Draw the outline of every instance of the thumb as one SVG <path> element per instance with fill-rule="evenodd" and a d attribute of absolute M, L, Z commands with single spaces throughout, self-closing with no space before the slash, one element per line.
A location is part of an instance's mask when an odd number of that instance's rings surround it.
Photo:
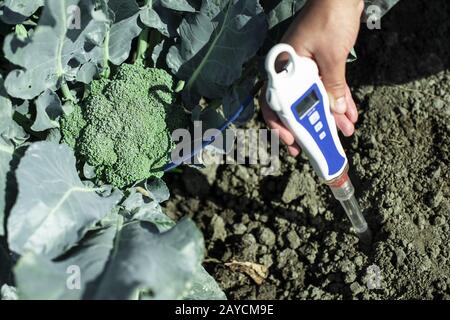
<path fill-rule="evenodd" d="M 322 80 L 327 91 L 330 96 L 330 105 L 333 112 L 340 114 L 345 114 L 347 110 L 346 93 L 346 89 L 347 87 L 345 75 L 346 65 L 346 60 L 341 61 L 337 63 L 334 61 L 317 59 L 317 62 Z"/>

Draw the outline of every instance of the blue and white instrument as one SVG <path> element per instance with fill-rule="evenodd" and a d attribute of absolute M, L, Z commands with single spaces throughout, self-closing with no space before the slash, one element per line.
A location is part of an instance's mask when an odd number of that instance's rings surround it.
<path fill-rule="evenodd" d="M 334 118 L 330 110 L 330 103 L 328 95 L 319 75 L 318 67 L 312 59 L 299 56 L 289 44 L 278 44 L 271 49 L 266 58 L 265 66 L 268 76 L 268 81 L 266 93 L 266 99 L 272 110 L 276 112 L 279 118 L 294 136 L 296 141 L 307 155 L 309 160 L 318 176 L 327 183 L 336 199 L 340 201 L 356 232 L 364 239 L 370 241 L 370 231 L 354 195 L 354 188 L 348 176 L 348 161 L 339 138 Z M 278 56 L 286 52 L 289 58 L 288 62 L 282 71 L 277 72 L 275 66 Z"/>
<path fill-rule="evenodd" d="M 334 118 L 330 110 L 329 98 L 319 75 L 318 68 L 315 62 L 309 58 L 298 56 L 292 47 L 287 44 L 278 44 L 271 49 L 267 56 L 265 65 L 268 75 L 268 82 L 266 94 L 266 99 L 269 105 L 278 115 L 280 119 L 290 130 L 298 143 L 306 154 L 318 176 L 328 182 L 341 176 L 346 170 L 348 162 L 339 138 Z M 275 70 L 276 58 L 283 53 L 287 53 L 289 60 L 284 69 L 280 73 Z"/>

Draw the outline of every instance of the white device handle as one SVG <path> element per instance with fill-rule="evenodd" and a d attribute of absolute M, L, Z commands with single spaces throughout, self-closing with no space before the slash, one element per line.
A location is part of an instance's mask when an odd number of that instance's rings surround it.
<path fill-rule="evenodd" d="M 299 56 L 292 47 L 286 44 L 278 44 L 271 49 L 267 56 L 265 65 L 268 76 L 268 81 L 266 93 L 266 99 L 272 110 L 276 112 L 279 118 L 295 137 L 296 141 L 304 150 L 318 175 L 326 181 L 330 181 L 341 175 L 345 170 L 348 161 L 339 139 L 334 118 L 330 110 L 328 95 L 319 75 L 317 64 L 311 58 Z M 289 56 L 289 62 L 282 72 L 277 73 L 275 67 L 276 58 L 285 51 Z"/>
<path fill-rule="evenodd" d="M 286 52 L 289 56 L 290 67 L 291 66 L 292 66 L 292 70 L 288 70 L 294 73 L 295 73 L 296 62 L 297 54 L 293 48 L 293 47 L 287 44 L 285 44 L 281 43 L 277 45 L 271 50 L 266 58 L 265 65 L 266 70 L 268 71 L 268 75 L 271 79 L 273 81 L 273 77 L 280 74 L 276 72 L 275 67 L 275 63 L 278 56 L 282 53 Z"/>

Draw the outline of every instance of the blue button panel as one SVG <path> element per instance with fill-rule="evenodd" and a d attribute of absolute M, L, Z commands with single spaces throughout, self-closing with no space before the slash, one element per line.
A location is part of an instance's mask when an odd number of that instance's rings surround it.
<path fill-rule="evenodd" d="M 291 107 L 291 109 L 297 120 L 311 135 L 318 146 L 327 162 L 328 168 L 328 175 L 332 176 L 340 171 L 345 164 L 345 158 L 340 154 L 332 137 L 330 129 L 325 114 L 325 110 L 323 104 L 323 98 L 317 84 L 313 84 L 310 89 L 295 102 Z M 313 92 L 319 98 L 317 103 L 316 103 L 308 110 L 300 115 L 297 109 L 297 107 L 304 99 L 309 97 Z"/>

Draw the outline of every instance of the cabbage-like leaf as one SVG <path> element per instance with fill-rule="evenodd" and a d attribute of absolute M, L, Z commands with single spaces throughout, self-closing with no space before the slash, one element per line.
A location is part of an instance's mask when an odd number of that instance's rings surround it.
<path fill-rule="evenodd" d="M 10 101 L 1 96 L 0 97 L 0 135 L 7 130 L 7 129 L 12 121 L 12 106 Z"/>
<path fill-rule="evenodd" d="M 21 39 L 15 34 L 10 34 L 5 38 L 3 50 L 6 58 L 14 64 L 23 68 L 10 72 L 5 81 L 5 86 L 9 94 L 14 97 L 24 99 L 31 99 L 37 96 L 47 89 L 57 90 L 62 82 L 71 81 L 76 79 L 81 66 L 89 62 L 99 64 L 103 61 L 103 52 L 101 48 L 104 39 L 108 24 L 106 20 L 97 18 L 101 16 L 95 10 L 95 0 L 46 0 L 44 9 L 38 25 L 31 36 L 25 39 Z"/>
<path fill-rule="evenodd" d="M 92 225 L 107 215 L 119 199 L 120 195 L 115 193 L 109 197 L 102 197 L 96 193 L 102 189 L 85 186 L 79 179 L 75 165 L 75 158 L 73 152 L 68 146 L 47 142 L 38 142 L 31 145 L 22 159 L 16 171 L 16 176 L 19 189 L 17 200 L 11 211 L 7 224 L 9 245 L 11 250 L 22 255 L 28 251 L 54 258 L 62 254 L 79 241 Z"/>
<path fill-rule="evenodd" d="M 145 288 L 151 290 L 154 299 L 175 299 L 180 297 L 189 286 L 194 273 L 202 262 L 204 245 L 201 233 L 192 221 L 184 219 L 169 231 L 159 234 L 154 226 L 146 222 L 132 222 L 125 224 L 117 238 L 116 247 L 101 278 L 93 287 L 95 292 L 88 292 L 88 298 L 103 299 L 129 299 L 137 297 L 139 289 Z"/>
<path fill-rule="evenodd" d="M 140 19 L 148 27 L 157 29 L 162 34 L 167 37 L 176 36 L 177 34 L 176 30 L 181 22 L 182 18 L 182 12 L 195 12 L 197 7 L 199 7 L 200 1 L 174 0 L 158 0 L 154 1 L 149 1 L 145 6 L 141 8 Z"/>
<path fill-rule="evenodd" d="M 89 61 L 81 66 L 78 71 L 76 75 L 76 81 L 88 84 L 93 81 L 93 80 L 98 73 L 100 68 L 97 64 L 91 61 Z"/>
<path fill-rule="evenodd" d="M 121 213 L 129 220 L 135 220 L 146 221 L 151 223 L 156 226 L 159 231 L 162 232 L 166 231 L 172 228 L 175 224 L 162 210 L 161 206 L 158 201 L 154 200 L 150 201 L 144 198 L 144 197 L 141 193 L 136 191 L 136 188 L 132 188 L 129 195 L 122 204 L 123 209 Z"/>
<path fill-rule="evenodd" d="M 271 7 L 267 15 L 269 25 L 269 29 L 273 28 L 277 25 L 291 18 L 303 7 L 307 0 L 279 0 L 270 2 Z"/>
<path fill-rule="evenodd" d="M 0 136 L 4 132 L 5 132 L 12 122 L 12 104 L 5 91 L 4 86 L 4 81 L 1 75 L 0 76 Z"/>
<path fill-rule="evenodd" d="M 35 12 L 40 7 L 44 4 L 44 0 L 5 0 L 3 4 L 1 18 L 5 23 L 12 24 L 18 24 L 23 22 Z"/>
<path fill-rule="evenodd" d="M 195 1 L 191 0 L 159 0 L 158 2 L 160 3 L 162 7 L 164 7 L 168 9 L 179 11 L 190 12 L 195 12 L 199 2 L 202 2 L 198 0 Z"/>
<path fill-rule="evenodd" d="M 108 228 L 94 231 L 87 235 L 80 245 L 54 261 L 32 253 L 25 254 L 19 261 L 15 271 L 20 298 L 37 299 L 130 299 L 137 298 L 139 289 L 147 289 L 153 293 L 152 298 L 157 299 L 174 299 L 179 298 L 193 286 L 196 271 L 200 268 L 200 262 L 203 256 L 203 240 L 200 232 L 192 221 L 186 219 L 179 222 L 174 228 L 167 232 L 159 233 L 150 223 L 135 221 L 124 223 L 122 227 L 112 226 Z M 212 284 L 208 283 L 204 287 L 212 288 Z"/>
<path fill-rule="evenodd" d="M 267 24 L 264 13 L 257 0 L 233 0 L 227 1 L 209 0 L 203 2 L 200 12 L 186 15 L 179 28 L 180 41 L 171 47 L 166 58 L 167 64 L 178 78 L 186 81 L 184 97 L 188 102 L 199 95 L 211 98 L 220 98 L 230 85 L 241 76 L 244 63 L 253 57 L 262 44 L 266 34 Z"/>
<path fill-rule="evenodd" d="M 27 137 L 27 135 L 23 129 L 13 120 L 13 109 L 11 101 L 8 96 L 4 87 L 4 80 L 0 74 L 0 134 L 5 140 L 9 140 L 19 144 L 24 141 Z"/>
<path fill-rule="evenodd" d="M 150 197 L 151 198 L 157 202 L 160 203 L 164 202 L 168 200 L 170 196 L 170 192 L 169 189 L 166 184 L 162 179 L 156 178 L 152 178 L 154 179 L 149 179 L 146 183 L 146 188 L 149 193 Z"/>
<path fill-rule="evenodd" d="M 59 144 L 62 138 L 61 130 L 60 132 L 59 128 L 53 128 L 48 131 L 47 136 L 45 140 L 46 141 L 55 143 Z"/>
<path fill-rule="evenodd" d="M 31 128 L 32 130 L 37 132 L 59 127 L 58 118 L 63 114 L 62 103 L 58 95 L 50 90 L 46 90 L 44 93 L 39 96 L 35 103 L 36 105 L 36 118 Z"/>
<path fill-rule="evenodd" d="M 57 261 L 53 261 L 42 256 L 31 252 L 25 254 L 19 261 L 14 270 L 16 280 L 20 293 L 20 298 L 25 299 L 53 299 L 57 300 L 64 299 L 81 299 L 88 285 L 98 277 L 100 276 L 112 251 L 113 247 L 114 238 L 116 234 L 116 227 L 113 226 L 88 233 L 78 246 L 70 251 L 61 259 Z"/>
<path fill-rule="evenodd" d="M 268 2 L 265 6 L 265 11 L 266 9 L 269 28 L 263 47 L 262 53 L 264 55 L 275 45 L 280 42 L 281 38 L 287 30 L 291 22 L 293 17 L 299 12 L 306 2 L 306 0 L 277 0 Z M 261 72 L 263 73 L 266 71 L 262 68 Z"/>
<path fill-rule="evenodd" d="M 142 30 L 138 23 L 140 10 L 135 0 L 109 0 L 108 5 L 112 13 L 112 17 L 113 21 L 108 35 L 109 39 L 109 59 L 114 65 L 119 65 L 125 61 L 129 56 L 133 39 L 137 37 Z"/>
<path fill-rule="evenodd" d="M 27 136 L 23 129 L 12 119 L 13 113 L 12 104 L 4 90 L 2 77 L 0 75 L 0 235 L 4 235 L 4 219 L 6 207 L 6 193 L 8 182 L 8 174 L 10 171 L 10 163 L 13 158 L 16 146 L 21 144 L 27 137 Z"/>
<path fill-rule="evenodd" d="M 182 17 L 159 5 L 159 2 L 154 4 L 150 4 L 143 8 L 142 9 L 140 15 L 140 19 L 144 25 L 148 27 L 157 29 L 160 33 L 167 37 L 171 37 L 176 35 L 176 27 L 180 24 Z"/>
<path fill-rule="evenodd" d="M 164 39 L 154 47 L 151 57 L 153 64 L 155 67 L 164 68 L 166 65 L 165 58 L 169 49 L 172 45 L 170 41 L 174 42 L 172 41 L 175 39 L 171 38 L 173 39 Z"/>

